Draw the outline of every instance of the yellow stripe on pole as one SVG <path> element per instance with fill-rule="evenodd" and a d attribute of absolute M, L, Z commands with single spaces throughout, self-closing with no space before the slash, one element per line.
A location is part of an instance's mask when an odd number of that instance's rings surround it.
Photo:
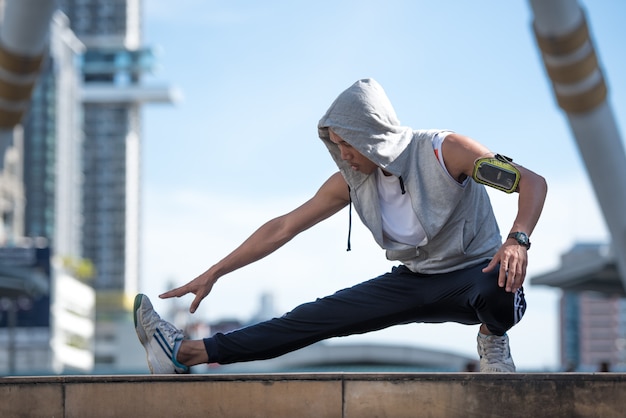
<path fill-rule="evenodd" d="M 13 101 L 15 102 L 26 101 L 30 99 L 33 88 L 35 84 L 35 81 L 30 81 L 24 84 L 12 82 L 5 80 L 0 77 L 0 98 L 1 98 L 7 101 Z"/>
<path fill-rule="evenodd" d="M 533 27 L 538 44 L 541 51 L 549 55 L 566 55 L 575 51 L 584 45 L 584 44 L 589 38 L 589 33 L 585 18 L 583 17 L 580 25 L 570 33 L 558 36 L 544 36 L 538 33 L 536 27 Z"/>
<path fill-rule="evenodd" d="M 0 43 L 0 128 L 9 129 L 19 124 L 28 105 L 44 57 L 43 53 L 36 56 L 28 56 L 17 54 L 8 50 Z"/>
<path fill-rule="evenodd" d="M 590 38 L 589 31 L 584 14 L 580 24 L 574 29 L 568 33 L 559 35 L 541 35 L 535 26 L 534 31 L 538 45 L 544 57 L 543 61 L 548 75 L 552 82 L 558 105 L 568 113 L 585 113 L 599 106 L 607 98 L 607 87 L 599 67 L 598 60 Z"/>
<path fill-rule="evenodd" d="M 557 92 L 557 102 L 562 109 L 569 113 L 583 113 L 595 108 L 605 101 L 607 96 L 607 87 L 603 79 L 597 84 L 590 89 L 580 93 L 570 95 L 558 94 Z"/>
<path fill-rule="evenodd" d="M 9 110 L 0 108 L 0 128 L 5 129 L 9 129 L 14 127 L 20 122 L 24 112 L 24 110 L 16 111 Z"/>
<path fill-rule="evenodd" d="M 1 43 L 0 45 L 0 67 L 10 72 L 18 74 L 29 74 L 38 72 L 41 66 L 41 62 L 43 61 L 43 53 L 36 56 L 25 56 L 17 54 L 7 50 Z"/>
<path fill-rule="evenodd" d="M 590 76 L 598 67 L 598 62 L 597 57 L 593 49 L 590 49 L 588 54 L 581 59 L 570 63 L 557 65 L 546 63 L 546 69 L 551 80 L 557 83 L 566 84 L 571 84 L 579 82 Z"/>

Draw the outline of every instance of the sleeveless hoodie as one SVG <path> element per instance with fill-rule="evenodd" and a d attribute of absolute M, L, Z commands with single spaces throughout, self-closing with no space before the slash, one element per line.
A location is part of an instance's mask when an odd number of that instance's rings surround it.
<path fill-rule="evenodd" d="M 415 130 L 401 125 L 390 102 L 381 86 L 374 79 L 361 79 L 338 96 L 318 124 L 318 133 L 340 170 L 349 187 L 351 200 L 361 220 L 371 232 L 376 242 L 385 250 L 388 259 L 402 262 L 413 272 L 427 274 L 443 273 L 471 266 L 492 258 L 502 243 L 500 233 L 485 187 L 471 180 L 461 184 L 454 180 L 440 164 L 433 150 L 432 139 L 440 130 Z M 342 160 L 338 146 L 331 142 L 328 133 L 329 128 L 363 155 L 387 172 L 399 178 L 398 187 L 409 194 L 413 209 L 426 234 L 425 242 L 416 247 L 383 239 L 382 218 L 375 174 L 366 174 L 352 170 L 348 163 Z"/>

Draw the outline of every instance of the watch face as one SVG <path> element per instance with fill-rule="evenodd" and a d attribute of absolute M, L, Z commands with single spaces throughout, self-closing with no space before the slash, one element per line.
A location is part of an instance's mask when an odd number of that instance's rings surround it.
<path fill-rule="evenodd" d="M 518 232 L 515 237 L 521 245 L 522 244 L 527 245 L 529 241 L 529 240 L 528 236 L 524 233 L 520 232 Z"/>
<path fill-rule="evenodd" d="M 531 244 L 530 243 L 528 235 L 523 232 L 516 232 L 509 234 L 508 238 L 514 238 L 520 245 L 524 246 L 528 249 L 530 249 Z"/>

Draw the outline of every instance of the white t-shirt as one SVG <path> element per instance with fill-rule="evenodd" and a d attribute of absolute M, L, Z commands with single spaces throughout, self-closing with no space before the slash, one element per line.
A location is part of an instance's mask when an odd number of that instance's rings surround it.
<path fill-rule="evenodd" d="M 378 193 L 381 204 L 381 210 L 384 239 L 400 243 L 416 246 L 424 245 L 426 242 L 426 237 L 425 232 L 412 207 L 411 200 L 408 193 L 402 194 L 398 177 L 391 175 L 387 177 L 379 167 L 377 174 L 377 183 Z M 442 132 L 435 135 L 432 140 L 434 152 L 443 168 L 447 171 L 441 150 L 444 139 L 451 132 Z"/>

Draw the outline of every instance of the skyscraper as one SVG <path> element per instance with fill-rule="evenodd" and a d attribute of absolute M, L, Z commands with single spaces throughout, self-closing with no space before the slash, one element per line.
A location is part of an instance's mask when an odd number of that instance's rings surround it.
<path fill-rule="evenodd" d="M 55 254 L 65 257 L 80 258 L 81 212 L 81 150 L 82 138 L 80 122 L 80 79 L 76 62 L 78 56 L 83 53 L 84 47 L 68 28 L 67 17 L 57 14 L 51 26 L 52 30 L 49 52 L 44 62 L 22 123 L 24 131 L 24 167 L 29 167 L 24 172 L 25 196 L 25 212 L 24 235 L 28 237 L 45 237 L 54 249 Z"/>
<path fill-rule="evenodd" d="M 558 287 L 563 291 L 560 302 L 560 346 L 561 367 L 566 370 L 595 371 L 606 369 L 623 371 L 626 367 L 626 296 L 610 244 L 578 243 L 561 257 L 561 265 L 557 270 L 532 278 L 532 284 Z"/>
<path fill-rule="evenodd" d="M 86 46 L 81 63 L 83 84 L 82 95 L 83 134 L 82 163 L 83 167 L 81 252 L 83 258 L 90 260 L 96 269 L 93 284 L 96 291 L 96 364 L 102 367 L 122 368 L 116 355 L 120 351 L 114 341 L 121 341 L 127 326 L 118 326 L 128 319 L 130 298 L 138 291 L 139 281 L 140 195 L 141 151 L 141 106 L 147 102 L 171 102 L 174 94 L 167 88 L 149 87 L 142 84 L 142 76 L 152 70 L 154 62 L 152 50 L 141 45 L 141 0 L 61 0 L 61 9 L 69 17 L 71 29 Z"/>
<path fill-rule="evenodd" d="M 81 136 L 78 122 L 80 115 L 79 79 L 76 62 L 84 47 L 69 29 L 67 18 L 56 11 L 55 1 L 25 0 L 0 2 L 4 17 L 0 24 L 0 47 L 3 66 L 2 123 L 3 133 L 13 136 L 13 146 L 7 153 L 2 182 L 5 193 L 12 191 L 7 187 L 18 181 L 24 197 L 13 191 L 12 204 L 3 206 L 4 244 L 0 249 L 0 374 L 82 372 L 93 370 L 94 292 L 89 286 L 77 280 L 72 271 L 64 267 L 56 256 L 79 257 L 80 213 L 80 152 Z M 10 183 L 8 174 L 15 175 Z"/>

